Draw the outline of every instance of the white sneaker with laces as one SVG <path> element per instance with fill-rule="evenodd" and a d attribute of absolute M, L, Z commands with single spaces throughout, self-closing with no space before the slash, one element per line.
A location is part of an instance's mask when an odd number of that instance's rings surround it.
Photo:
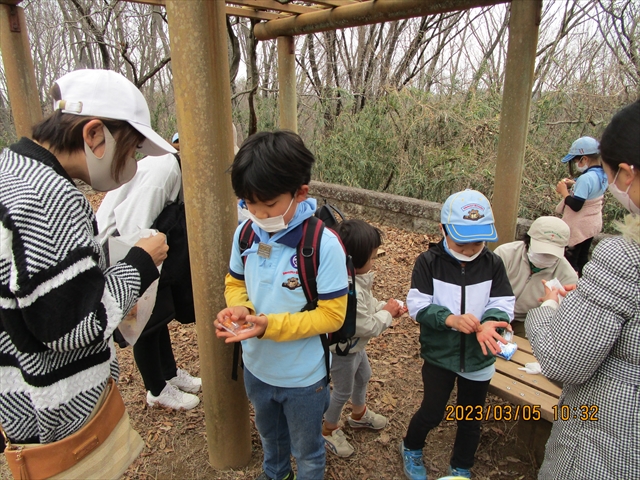
<path fill-rule="evenodd" d="M 200 403 L 200 399 L 195 395 L 182 392 L 178 388 L 171 384 L 167 383 L 165 387 L 160 394 L 157 396 L 152 395 L 150 391 L 147 392 L 147 402 L 150 407 L 164 407 L 176 410 L 190 410 L 196 407 Z"/>
<path fill-rule="evenodd" d="M 330 435 L 322 435 L 325 441 L 325 445 L 326 449 L 335 455 L 341 457 L 348 457 L 354 453 L 354 448 L 350 445 L 345 436 L 341 428 L 332 431 Z"/>
<path fill-rule="evenodd" d="M 179 368 L 178 367 L 176 376 L 166 382 L 176 387 L 184 392 L 193 393 L 197 393 L 200 391 L 202 383 L 201 378 L 192 376 L 187 372 Z"/>
<path fill-rule="evenodd" d="M 365 412 L 363 416 L 358 420 L 353 419 L 350 415 L 348 418 L 348 422 L 352 429 L 361 429 L 366 428 L 374 430 L 379 430 L 387 426 L 387 418 L 382 415 L 376 413 L 371 410 L 367 407 Z"/>

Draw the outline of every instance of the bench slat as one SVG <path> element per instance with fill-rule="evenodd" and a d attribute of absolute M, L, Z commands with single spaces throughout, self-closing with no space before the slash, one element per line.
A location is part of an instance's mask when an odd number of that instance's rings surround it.
<path fill-rule="evenodd" d="M 497 372 L 512 378 L 537 390 L 539 390 L 557 398 L 561 395 L 562 388 L 555 383 L 540 374 L 529 374 L 518 369 L 521 365 L 510 361 L 506 361 L 502 359 L 497 359 L 495 364 Z"/>
<path fill-rule="evenodd" d="M 558 398 L 537 390 L 527 385 L 496 371 L 489 386 L 489 391 L 494 394 L 515 405 L 540 405 L 541 409 L 541 417 L 553 423 L 553 412 L 552 407 L 558 404 Z"/>

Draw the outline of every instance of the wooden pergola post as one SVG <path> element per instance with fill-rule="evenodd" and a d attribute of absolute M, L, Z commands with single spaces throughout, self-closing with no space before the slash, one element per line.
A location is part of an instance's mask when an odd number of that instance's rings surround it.
<path fill-rule="evenodd" d="M 512 0 L 507 55 L 505 69 L 505 81 L 502 102 L 499 138 L 492 205 L 499 239 L 492 247 L 515 240 L 519 202 L 524 164 L 524 157 L 528 128 L 535 61 L 542 6 L 542 0 Z"/>
<path fill-rule="evenodd" d="M 225 2 L 202 0 L 167 0 L 166 5 L 169 27 L 174 77 L 174 90 L 180 139 L 189 246 L 194 292 L 199 355 L 203 383 L 204 405 L 209 459 L 212 466 L 218 469 L 237 468 L 249 464 L 251 453 L 249 410 L 241 370 L 237 382 L 231 379 L 233 346 L 217 338 L 213 324 L 217 312 L 224 308 L 224 279 L 228 269 L 228 261 L 237 220 L 236 202 L 227 170 L 233 160 L 233 146 L 230 83 L 225 16 Z"/>
<path fill-rule="evenodd" d="M 297 119 L 297 99 L 296 84 L 295 61 L 295 44 L 294 37 L 288 36 L 277 37 L 278 70 L 279 94 L 278 100 L 279 104 L 279 128 L 298 132 Z"/>
<path fill-rule="evenodd" d="M 0 45 L 7 84 L 10 104 L 17 135 L 31 138 L 32 126 L 40 121 L 43 117 L 36 83 L 35 72 L 30 50 L 30 45 L 25 17 L 23 8 L 10 4 L 15 2 L 0 0 Z"/>

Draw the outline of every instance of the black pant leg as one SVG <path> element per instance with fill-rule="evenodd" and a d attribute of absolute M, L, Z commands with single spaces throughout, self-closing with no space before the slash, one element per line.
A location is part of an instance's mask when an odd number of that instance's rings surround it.
<path fill-rule="evenodd" d="M 577 269 L 579 277 L 581 277 L 583 268 L 589 259 L 589 254 L 590 248 L 594 237 L 591 237 L 577 245 L 578 249 L 577 254 Z"/>
<path fill-rule="evenodd" d="M 146 390 L 150 391 L 152 395 L 157 396 L 162 392 L 166 384 L 161 366 L 160 341 L 159 333 L 166 329 L 166 327 L 159 329 L 155 332 L 141 335 L 133 347 L 134 358 L 143 380 Z"/>
<path fill-rule="evenodd" d="M 424 446 L 425 441 L 429 431 L 438 425 L 441 421 L 455 381 L 457 374 L 430 364 L 425 361 L 422 368 L 422 372 L 424 391 L 422 404 L 411 420 L 404 441 L 405 448 L 412 450 L 421 450 Z"/>
<path fill-rule="evenodd" d="M 457 420 L 457 430 L 452 457 L 450 463 L 453 468 L 460 468 L 469 469 L 473 466 L 475 454 L 479 443 L 481 431 L 481 420 L 472 419 L 468 420 L 465 414 L 461 419 Z M 472 413 L 471 417 L 475 417 L 477 412 L 483 412 L 487 393 L 490 381 L 474 381 L 458 376 L 457 389 L 457 405 L 472 407 Z M 466 413 L 468 409 L 462 410 Z"/>
<path fill-rule="evenodd" d="M 166 325 L 158 334 L 159 351 L 161 368 L 164 379 L 168 380 L 176 376 L 177 372 L 177 367 L 173 353 L 169 331 Z"/>

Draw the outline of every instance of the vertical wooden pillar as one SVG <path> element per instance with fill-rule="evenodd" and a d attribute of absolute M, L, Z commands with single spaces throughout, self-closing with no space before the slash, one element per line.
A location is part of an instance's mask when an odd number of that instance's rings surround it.
<path fill-rule="evenodd" d="M 297 133 L 298 129 L 297 120 L 297 98 L 296 85 L 295 62 L 295 43 L 293 37 L 283 36 L 277 38 L 278 68 L 279 96 L 279 127 L 282 129 L 287 129 Z"/>
<path fill-rule="evenodd" d="M 500 244 L 513 241 L 515 237 L 527 135 L 536 52 L 542 5 L 542 0 L 513 0 L 511 4 L 511 13 L 509 27 L 509 36 L 505 74 L 505 82 L 502 103 L 498 149 L 492 206 L 500 242 L 491 245 L 494 247 Z"/>
<path fill-rule="evenodd" d="M 166 0 L 169 27 L 176 105 L 180 142 L 190 255 L 194 290 L 197 330 L 209 458 L 211 465 L 217 469 L 237 468 L 247 465 L 251 456 L 249 411 L 241 371 L 238 381 L 231 380 L 233 346 L 216 338 L 213 322 L 218 311 L 224 308 L 224 278 L 227 272 L 233 234 L 237 223 L 236 203 L 227 171 L 233 160 L 233 144 L 230 84 L 225 17 L 225 2 L 202 0 Z"/>
<path fill-rule="evenodd" d="M 0 49 L 2 55 L 12 113 L 17 135 L 31 138 L 32 126 L 43 118 L 37 87 L 33 62 L 31 55 L 27 28 L 23 8 L 12 5 L 0 4 Z"/>

